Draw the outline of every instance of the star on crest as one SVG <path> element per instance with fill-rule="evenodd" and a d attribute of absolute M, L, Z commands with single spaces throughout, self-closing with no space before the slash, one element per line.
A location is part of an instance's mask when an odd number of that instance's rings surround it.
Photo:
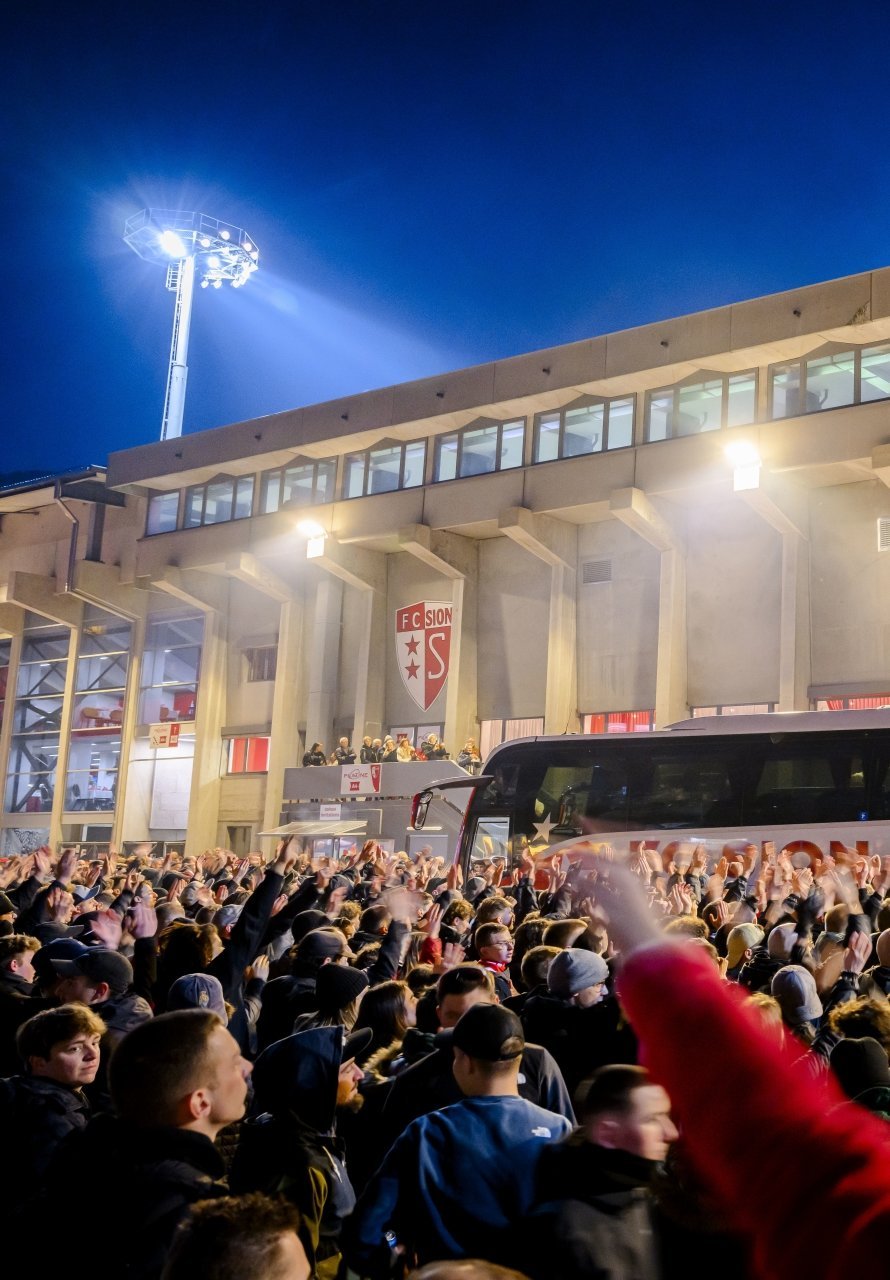
<path fill-rule="evenodd" d="M 413 635 L 406 643 L 407 654 L 416 655 L 419 647 L 419 642 Z"/>
<path fill-rule="evenodd" d="M 549 845 L 550 841 L 550 832 L 554 824 L 548 816 L 545 820 L 539 823 L 534 823 L 535 833 L 531 843 L 544 843 Z"/>
<path fill-rule="evenodd" d="M 412 661 L 405 668 L 409 678 L 417 678 L 417 674 L 419 670 L 419 664 Z"/>

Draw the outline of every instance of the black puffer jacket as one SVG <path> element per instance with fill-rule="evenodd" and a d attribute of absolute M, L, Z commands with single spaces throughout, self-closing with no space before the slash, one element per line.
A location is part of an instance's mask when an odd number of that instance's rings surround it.
<path fill-rule="evenodd" d="M 299 1208 L 304 1222 L 301 1233 L 314 1276 L 335 1275 L 339 1261 L 339 1237 L 343 1219 L 353 1211 L 356 1198 L 344 1164 L 344 1149 L 335 1132 L 338 1075 L 343 1055 L 343 1029 L 331 1027 L 299 1032 L 271 1045 L 257 1060 L 253 1073 L 254 1109 L 258 1116 L 243 1125 L 231 1173 L 232 1188 L 236 1193 L 258 1191 L 286 1197 Z"/>
<path fill-rule="evenodd" d="M 228 1194 L 223 1161 L 212 1140 L 198 1132 L 168 1127 L 136 1128 L 109 1116 L 99 1116 L 80 1134 L 63 1143 L 47 1174 L 41 1261 L 48 1274 L 63 1274 L 70 1262 L 71 1240 L 67 1232 L 46 1233 L 45 1225 L 60 1204 L 70 1200 L 73 1187 L 89 1188 L 90 1201 L 102 1207 L 102 1253 L 107 1273 L 121 1280 L 159 1280 L 176 1228 L 194 1202 Z"/>
<path fill-rule="evenodd" d="M 584 1142 L 577 1133 L 564 1142 L 544 1149 L 538 1168 L 538 1204 L 528 1223 L 520 1259 L 533 1280 L 624 1280 L 659 1280 L 661 1272 L 648 1187 L 657 1165 L 625 1151 L 609 1150 Z"/>
<path fill-rule="evenodd" d="M 60 1143 L 72 1133 L 85 1129 L 90 1115 L 89 1105 L 83 1092 L 51 1080 L 19 1075 L 0 1081 L 0 1130 L 3 1134 L 5 1157 L 0 1163 L 0 1198 L 7 1213 L 16 1212 L 36 1196 L 40 1183 Z"/>

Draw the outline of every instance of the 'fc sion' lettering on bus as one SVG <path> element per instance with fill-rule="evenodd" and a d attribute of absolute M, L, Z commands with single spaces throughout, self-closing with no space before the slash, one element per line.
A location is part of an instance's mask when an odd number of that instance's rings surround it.
<path fill-rule="evenodd" d="M 449 602 L 422 601 L 415 604 L 398 608 L 395 613 L 395 639 L 397 659 L 401 678 L 408 693 L 422 710 L 427 711 L 444 688 L 449 673 L 453 605 Z"/>

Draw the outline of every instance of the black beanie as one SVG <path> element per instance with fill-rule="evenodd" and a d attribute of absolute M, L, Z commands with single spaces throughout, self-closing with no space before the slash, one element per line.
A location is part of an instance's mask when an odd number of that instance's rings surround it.
<path fill-rule="evenodd" d="M 369 986 L 369 980 L 365 972 L 337 963 L 331 963 L 323 966 L 318 973 L 316 983 L 316 995 L 319 1013 L 334 1013 L 343 1010 Z"/>

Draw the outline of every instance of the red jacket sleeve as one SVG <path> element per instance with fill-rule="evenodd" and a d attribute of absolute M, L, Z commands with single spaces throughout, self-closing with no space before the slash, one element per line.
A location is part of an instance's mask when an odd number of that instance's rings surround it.
<path fill-rule="evenodd" d="M 424 941 L 421 947 L 418 960 L 418 964 L 431 964 L 435 966 L 441 961 L 442 953 L 442 945 L 441 940 L 437 937 L 427 937 Z"/>
<path fill-rule="evenodd" d="M 890 1256 L 890 1127 L 849 1103 L 831 1078 L 813 1078 L 793 1061 L 801 1053 L 782 1046 L 736 989 L 721 980 L 710 960 L 681 945 L 664 943 L 629 956 L 618 982 L 621 999 L 640 1041 L 641 1060 L 668 1092 L 695 1165 L 717 1192 L 732 1220 L 754 1242 L 756 1275 L 767 1280 L 805 1274 L 808 1280 L 832 1280 L 873 1271 L 878 1258 Z"/>

